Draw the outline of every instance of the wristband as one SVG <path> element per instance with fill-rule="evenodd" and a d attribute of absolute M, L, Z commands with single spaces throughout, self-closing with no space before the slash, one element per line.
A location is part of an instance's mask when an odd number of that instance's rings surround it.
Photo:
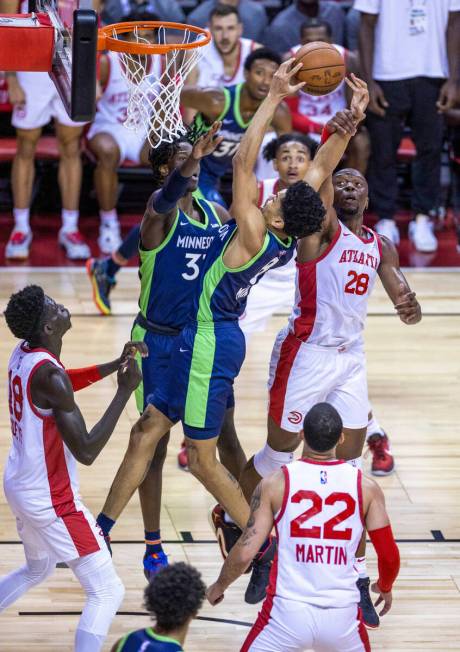
<path fill-rule="evenodd" d="M 399 551 L 393 536 L 391 525 L 371 531 L 367 531 L 377 553 L 378 561 L 379 578 L 377 583 L 381 591 L 385 593 L 390 592 L 394 582 L 399 572 L 400 564 L 400 558 Z"/>
<path fill-rule="evenodd" d="M 178 169 L 175 169 L 166 180 L 163 187 L 155 193 L 152 201 L 152 205 L 156 213 L 161 214 L 167 213 L 174 209 L 179 199 L 185 194 L 190 178 L 181 175 Z"/>
<path fill-rule="evenodd" d="M 74 392 L 76 392 L 102 379 L 99 368 L 97 365 L 83 368 L 65 370 L 71 382 Z"/>
<path fill-rule="evenodd" d="M 323 144 L 327 141 L 332 134 L 328 131 L 327 126 L 328 125 L 325 125 L 322 130 L 321 134 L 321 138 L 320 143 Z"/>

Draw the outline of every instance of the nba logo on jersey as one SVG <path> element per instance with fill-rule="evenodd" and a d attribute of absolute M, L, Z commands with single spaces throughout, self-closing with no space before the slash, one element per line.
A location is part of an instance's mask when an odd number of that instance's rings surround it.
<path fill-rule="evenodd" d="M 327 482 L 327 471 L 323 470 L 321 470 L 320 473 L 320 483 L 322 484 L 326 484 Z"/>

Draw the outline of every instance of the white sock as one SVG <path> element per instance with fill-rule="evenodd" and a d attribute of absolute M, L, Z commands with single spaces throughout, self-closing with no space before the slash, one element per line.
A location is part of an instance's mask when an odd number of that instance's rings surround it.
<path fill-rule="evenodd" d="M 13 208 L 13 213 L 15 225 L 15 229 L 22 232 L 27 233 L 30 229 L 29 218 L 30 220 L 30 208 Z"/>
<path fill-rule="evenodd" d="M 235 522 L 231 517 L 225 510 L 224 512 L 224 522 L 228 523 L 232 523 L 234 524 Z"/>
<path fill-rule="evenodd" d="M 366 564 L 366 560 L 365 556 L 360 558 L 356 557 L 355 558 L 354 563 L 354 567 L 357 571 L 359 575 L 359 578 L 367 578 L 368 576 Z"/>
<path fill-rule="evenodd" d="M 360 470 L 362 469 L 362 459 L 360 456 L 359 458 L 355 458 L 350 460 L 347 460 L 347 463 L 351 465 Z"/>
<path fill-rule="evenodd" d="M 118 214 L 116 208 L 108 211 L 100 210 L 99 213 L 101 221 L 102 226 L 112 227 L 118 224 Z"/>
<path fill-rule="evenodd" d="M 366 436 L 366 440 L 373 435 L 378 434 L 382 436 L 384 436 L 384 431 L 375 417 L 373 413 L 367 427 Z"/>
<path fill-rule="evenodd" d="M 69 210 L 63 208 L 61 212 L 62 226 L 63 231 L 68 233 L 72 233 L 78 230 L 78 226 L 79 210 Z"/>

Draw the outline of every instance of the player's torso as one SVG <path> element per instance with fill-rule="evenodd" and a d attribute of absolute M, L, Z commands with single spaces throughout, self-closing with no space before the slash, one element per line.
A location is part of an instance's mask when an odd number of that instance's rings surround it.
<path fill-rule="evenodd" d="M 226 266 L 223 260 L 226 248 L 235 234 L 237 228 L 236 221 L 232 220 L 220 228 L 218 236 L 214 241 L 206 260 L 201 274 L 200 291 L 196 296 L 193 311 L 198 321 L 215 321 L 236 320 L 243 314 L 250 290 L 269 270 L 287 263 L 293 254 L 294 244 L 291 239 L 285 244 L 273 234 L 267 230 L 263 246 L 257 255 L 246 264 L 238 268 L 230 269 Z"/>
<path fill-rule="evenodd" d="M 314 122 L 323 126 L 336 112 L 346 108 L 346 96 L 345 92 L 346 86 L 343 80 L 338 87 L 332 92 L 323 96 L 314 96 L 300 91 L 299 96 L 298 111 L 303 115 L 308 117 Z M 334 44 L 334 46 L 346 60 L 347 50 L 342 46 Z M 292 57 L 301 47 L 299 44 L 291 49 Z"/>
<path fill-rule="evenodd" d="M 240 97 L 242 85 L 238 84 L 223 89 L 225 96 L 225 107 L 218 119 L 222 121 L 222 126 L 218 135 L 224 139 L 212 154 L 206 157 L 201 164 L 201 173 L 207 174 L 212 176 L 219 177 L 225 173 L 231 166 L 231 161 L 239 146 L 239 144 L 250 122 L 244 122 L 243 118 L 240 111 Z M 205 125 L 201 114 L 197 114 L 195 120 L 199 128 Z"/>
<path fill-rule="evenodd" d="M 381 257 L 378 236 L 368 229 L 363 227 L 370 240 L 364 240 L 354 234 L 341 222 L 329 246 L 316 260 L 304 263 L 297 263 L 296 292 L 294 306 L 289 321 L 290 328 L 297 338 L 310 344 L 327 347 L 339 347 L 356 343 L 362 344 L 362 334 L 367 314 L 368 298 L 374 286 Z"/>
<path fill-rule="evenodd" d="M 182 647 L 174 640 L 168 637 L 155 634 L 151 628 L 147 628 L 142 630 L 138 630 L 127 635 L 118 649 L 122 652 L 183 652 Z"/>
<path fill-rule="evenodd" d="M 5 493 L 11 506 L 24 513 L 30 514 L 36 522 L 44 524 L 55 517 L 56 510 L 65 511 L 78 497 L 78 483 L 76 461 L 63 441 L 61 437 L 51 410 L 41 410 L 31 403 L 31 379 L 33 374 L 43 363 L 50 362 L 61 368 L 60 362 L 47 351 L 40 349 L 30 349 L 23 343 L 16 347 L 11 356 L 8 369 L 8 398 L 12 435 L 12 444 L 5 468 L 4 479 Z"/>
<path fill-rule="evenodd" d="M 181 330 L 189 319 L 200 276 L 201 269 L 205 263 L 211 244 L 217 235 L 221 224 L 217 214 L 211 204 L 194 195 L 195 205 L 200 207 L 205 222 L 200 223 L 187 216 L 183 211 L 178 210 L 173 226 L 161 245 L 151 252 L 140 249 L 140 264 L 139 273 L 141 281 L 141 290 L 139 305 L 142 314 L 153 323 Z"/>
<path fill-rule="evenodd" d="M 213 43 L 207 48 L 202 60 L 198 63 L 199 75 L 197 85 L 203 87 L 215 87 L 219 88 L 233 84 L 238 84 L 244 82 L 244 63 L 246 58 L 254 48 L 255 43 L 252 39 L 240 38 L 238 48 L 238 57 L 235 65 L 232 71 L 225 70 L 223 59 Z"/>
<path fill-rule="evenodd" d="M 330 608 L 346 607 L 359 601 L 359 592 L 356 586 L 357 574 L 354 568 L 354 558 L 363 530 L 361 472 L 347 463 L 338 461 L 322 462 L 299 460 L 284 468 L 285 477 L 289 477 L 286 487 L 283 505 L 275 521 L 278 535 L 278 561 L 271 574 L 269 592 L 283 598 L 313 604 L 319 607 Z"/>

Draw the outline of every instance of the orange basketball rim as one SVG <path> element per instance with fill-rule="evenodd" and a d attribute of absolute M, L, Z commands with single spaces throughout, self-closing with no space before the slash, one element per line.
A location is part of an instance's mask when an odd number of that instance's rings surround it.
<path fill-rule="evenodd" d="M 190 25 L 172 22 L 154 21 L 131 21 L 133 22 L 116 23 L 105 26 L 99 29 L 98 38 L 98 50 L 111 50 L 124 53 L 141 55 L 164 54 L 177 50 L 191 50 L 205 46 L 209 44 L 211 40 L 211 36 L 208 30 L 198 27 Z M 196 39 L 190 42 L 174 43 L 157 43 L 135 42 L 119 39 L 119 35 L 126 34 L 133 31 L 142 32 L 150 32 L 161 28 L 171 30 L 187 32 L 195 35 Z"/>

